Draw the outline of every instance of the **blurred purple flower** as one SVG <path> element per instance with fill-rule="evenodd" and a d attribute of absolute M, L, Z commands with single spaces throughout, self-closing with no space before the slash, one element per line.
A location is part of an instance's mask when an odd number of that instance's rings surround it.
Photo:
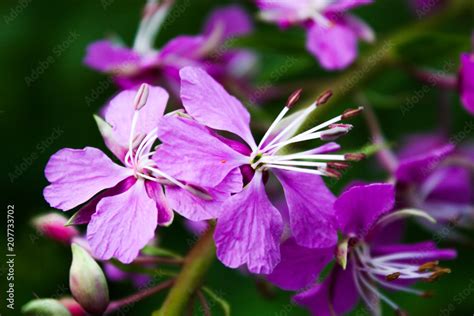
<path fill-rule="evenodd" d="M 469 147 L 461 147 L 457 149 L 442 136 L 429 134 L 411 136 L 400 150 L 399 155 L 399 163 L 395 174 L 397 181 L 397 189 L 401 198 L 401 202 L 405 206 L 424 210 L 437 220 L 437 225 L 422 223 L 433 231 L 438 231 L 441 224 L 454 223 L 461 227 L 472 227 L 474 223 L 474 190 L 472 186 L 472 170 L 474 163 L 474 153 Z M 446 237 L 460 238 L 456 231 L 450 231 L 451 235 Z"/>
<path fill-rule="evenodd" d="M 298 246 L 292 237 L 282 244 L 282 260 L 269 277 L 270 281 L 284 289 L 291 290 L 306 289 L 293 298 L 297 303 L 307 307 L 313 315 L 326 316 L 343 314 L 353 309 L 361 297 L 373 315 L 380 315 L 379 302 L 381 300 L 400 313 L 400 307 L 380 291 L 377 286 L 390 290 L 406 292 L 422 296 L 427 293 L 408 287 L 416 280 L 434 280 L 444 273 L 448 273 L 449 269 L 438 267 L 436 259 L 453 259 L 457 252 L 449 249 L 439 251 L 431 241 L 414 244 L 399 244 L 387 225 L 404 216 L 399 212 L 391 212 L 395 201 L 394 187 L 390 184 L 377 183 L 367 185 L 354 186 L 346 191 L 336 200 L 334 207 L 338 223 L 344 237 L 338 248 L 310 249 Z M 342 266 L 336 265 L 323 282 L 313 284 L 323 268 L 334 258 L 335 252 Z M 388 240 L 387 235 L 393 240 Z"/>
<path fill-rule="evenodd" d="M 297 1 L 273 0 L 257 0 L 257 3 L 261 10 L 261 16 L 263 20 L 274 22 L 283 27 L 294 25 L 300 25 L 306 28 L 307 32 L 306 49 L 316 57 L 324 68 L 330 70 L 336 70 L 345 68 L 351 64 L 356 59 L 357 53 L 357 43 L 359 39 L 369 42 L 374 41 L 374 34 L 370 27 L 361 20 L 354 16 L 347 13 L 346 11 L 359 6 L 372 3 L 372 0 L 339 0 L 335 1 L 319 0 L 301 0 Z"/>
<path fill-rule="evenodd" d="M 310 150 L 292 154 L 283 154 L 280 150 L 291 144 L 314 139 L 331 140 L 348 132 L 352 126 L 338 122 L 358 113 L 361 109 L 349 110 L 344 114 L 297 135 L 292 136 L 306 117 L 320 105 L 326 102 L 329 95 L 325 94 L 310 107 L 283 119 L 300 94 L 294 94 L 257 146 L 249 128 L 250 116 L 245 107 L 202 69 L 191 67 L 181 69 L 181 98 L 187 114 L 165 117 L 158 131 L 158 135 L 163 143 L 157 151 L 157 162 L 160 169 L 174 177 L 210 188 L 224 181 L 240 184 L 237 193 L 226 200 L 219 209 L 215 238 L 218 258 L 229 267 L 236 268 L 244 264 L 254 273 L 269 273 L 280 260 L 279 243 L 283 228 L 282 217 L 266 195 L 264 183 L 270 169 L 283 187 L 289 211 L 290 225 L 297 242 L 302 245 L 315 248 L 333 246 L 337 240 L 332 211 L 333 196 L 319 176 L 340 176 L 335 168 L 348 166 L 343 161 L 363 158 L 359 154 L 331 155 L 325 153 L 340 149 L 336 143 L 330 143 Z M 183 163 L 177 168 L 175 160 L 179 160 Z M 225 138 L 218 131 L 228 132 Z M 245 186 L 242 190 L 242 176 Z M 233 133 L 233 139 L 228 138 Z"/>
<path fill-rule="evenodd" d="M 157 4 L 152 1 L 147 6 L 132 48 L 128 48 L 110 40 L 101 40 L 89 45 L 84 62 L 89 67 L 112 75 L 119 86 L 124 89 L 133 88 L 143 83 L 166 85 L 173 91 L 179 92 L 179 68 L 190 65 L 200 66 L 204 68 L 222 81 L 231 80 L 240 81 L 248 76 L 254 67 L 256 60 L 255 55 L 249 51 L 241 49 L 231 49 L 230 44 L 233 38 L 245 35 L 251 32 L 253 28 L 251 21 L 245 11 L 238 6 L 234 5 L 218 9 L 211 13 L 206 23 L 202 34 L 194 36 L 178 36 L 167 43 L 159 50 L 152 48 L 156 35 L 164 21 L 172 1 L 166 1 L 161 4 Z"/>
<path fill-rule="evenodd" d="M 418 18 L 421 18 L 434 12 L 440 9 L 447 1 L 445 0 L 409 0 L 411 8 Z"/>
<path fill-rule="evenodd" d="M 474 115 L 474 53 L 463 53 L 461 56 L 461 68 L 459 74 L 459 85 L 461 100 L 465 108 L 470 114 Z"/>
<path fill-rule="evenodd" d="M 157 168 L 156 164 L 151 157 L 154 153 L 153 146 L 157 139 L 157 127 L 165 109 L 168 98 L 166 91 L 159 87 L 150 87 L 144 84 L 139 91 L 127 90 L 120 93 L 109 102 L 102 112 L 104 119 L 96 117 L 101 132 L 107 146 L 124 165 L 119 165 L 112 161 L 99 149 L 88 147 L 81 149 L 62 149 L 51 157 L 45 169 L 45 176 L 51 184 L 44 189 L 44 197 L 51 206 L 65 211 L 70 210 L 88 201 L 69 221 L 73 224 L 88 224 L 87 237 L 94 257 L 104 260 L 114 257 L 125 263 L 132 262 L 142 247 L 153 238 L 157 225 L 168 226 L 173 220 L 173 209 L 184 214 L 195 220 L 214 218 L 216 205 L 229 196 L 227 189 L 232 186 L 225 182 L 216 189 L 210 188 L 200 189 L 190 183 L 184 184 Z M 167 194 L 165 198 L 164 184 L 167 188 Z"/>

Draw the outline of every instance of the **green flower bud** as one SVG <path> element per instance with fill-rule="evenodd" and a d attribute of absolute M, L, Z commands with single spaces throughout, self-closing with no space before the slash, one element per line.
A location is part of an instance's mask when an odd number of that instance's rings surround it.
<path fill-rule="evenodd" d="M 88 312 L 94 315 L 101 315 L 106 309 L 109 303 L 109 295 L 107 283 L 104 273 L 96 261 L 91 256 L 88 252 L 77 244 L 73 243 L 71 246 L 72 250 L 73 258 L 70 270 L 69 284 L 71 292 L 75 300 Z"/>
<path fill-rule="evenodd" d="M 29 302 L 23 306 L 21 310 L 23 314 L 31 316 L 71 316 L 71 315 L 67 308 L 58 301 L 53 299 L 36 299 Z"/>

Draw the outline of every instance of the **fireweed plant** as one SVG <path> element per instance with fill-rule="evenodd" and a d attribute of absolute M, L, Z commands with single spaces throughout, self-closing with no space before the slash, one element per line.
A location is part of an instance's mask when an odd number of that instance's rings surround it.
<path fill-rule="evenodd" d="M 202 314 L 211 316 L 210 298 L 221 306 L 225 315 L 230 315 L 230 304 L 202 282 L 215 257 L 226 267 L 240 270 L 244 275 L 295 293 L 292 300 L 314 315 L 342 315 L 355 309 L 360 301 L 364 306 L 364 314 L 381 315 L 384 306 L 403 316 L 406 310 L 391 297 L 394 291 L 428 298 L 432 292 L 418 289 L 417 281 L 433 282 L 452 271 L 439 261 L 456 259 L 456 250 L 438 246 L 440 240 L 406 243 L 403 235 L 406 219 L 412 219 L 433 233 L 450 224 L 450 233 L 443 238 L 458 243 L 473 243 L 463 231 L 474 226 L 472 175 L 474 168 L 473 145 L 450 140 L 444 133 L 411 135 L 401 148 L 394 150 L 387 145 L 376 117 L 368 102 L 358 102 L 361 106 L 346 109 L 330 119 L 315 121 L 315 114 L 324 113 L 330 102 L 342 97 L 330 91 L 310 91 L 316 95 L 306 106 L 301 104 L 302 88 L 292 92 L 272 122 L 261 122 L 260 107 L 248 110 L 243 104 L 246 94 L 238 98 L 228 92 L 236 86 L 246 89 L 256 61 L 253 51 L 232 46 L 232 39 L 250 34 L 254 28 L 251 16 L 236 5 L 219 8 L 210 14 L 200 35 L 176 37 L 159 49 L 154 47 L 154 41 L 173 4 L 172 0 L 149 1 L 146 5 L 133 46 L 129 48 L 110 40 L 97 41 L 88 47 L 84 62 L 89 67 L 110 75 L 120 89 L 94 117 L 111 159 L 99 148 L 61 149 L 51 156 L 44 169 L 48 183 L 43 192 L 46 202 L 53 208 L 74 214 L 68 218 L 61 214 L 53 213 L 35 217 L 32 223 L 41 234 L 73 249 L 68 286 L 72 295 L 54 299 L 35 299 L 22 307 L 26 315 L 95 315 L 123 313 L 142 300 L 168 288 L 169 292 L 161 306 L 152 315 L 177 316 L 193 309 L 195 299 L 200 302 Z M 371 0 L 336 0 L 269 1 L 259 0 L 255 2 L 259 18 L 283 27 L 300 26 L 306 29 L 308 50 L 326 70 L 340 70 L 356 62 L 358 40 L 374 41 L 373 31 L 361 20 L 347 13 L 350 9 L 371 4 Z M 337 195 L 328 188 L 325 178 L 339 179 L 367 155 L 375 153 L 388 178 L 370 184 L 359 179 Z M 472 114 L 472 53 L 462 53 L 459 74 L 444 74 L 441 88 L 457 91 L 466 110 Z M 185 257 L 161 246 L 161 237 L 175 221 L 176 212 L 198 236 Z M 360 114 L 366 115 L 372 142 L 371 148 L 348 153 L 336 141 L 354 128 L 348 121 Z M 131 279 L 137 291 L 131 295 L 116 299 L 110 297 L 108 283 Z M 170 93 L 176 97 L 181 108 L 165 113 Z M 430 78 L 427 69 L 419 69 L 411 74 L 423 81 Z M 261 134 L 254 125 L 264 130 Z"/>

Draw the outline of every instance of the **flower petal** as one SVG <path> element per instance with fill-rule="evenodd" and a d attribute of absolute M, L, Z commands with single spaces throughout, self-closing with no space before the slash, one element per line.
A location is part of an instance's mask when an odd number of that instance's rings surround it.
<path fill-rule="evenodd" d="M 72 225 L 89 224 L 91 217 L 96 211 L 97 205 L 102 198 L 117 195 L 122 193 L 128 190 L 131 186 L 135 184 L 136 180 L 135 176 L 129 176 L 124 180 L 119 183 L 114 187 L 103 191 L 94 197 L 87 203 L 82 207 L 69 219 L 68 224 Z"/>
<path fill-rule="evenodd" d="M 460 86 L 460 90 L 461 100 L 465 108 L 470 114 L 474 115 L 474 54 L 469 54 L 465 53 L 461 55 L 461 68 L 459 78 Z"/>
<path fill-rule="evenodd" d="M 443 159 L 454 151 L 455 147 L 453 144 L 446 144 L 446 145 L 427 151 L 415 156 L 401 160 L 395 174 L 397 179 L 398 180 L 404 182 L 420 182 L 427 178 L 436 168 Z"/>
<path fill-rule="evenodd" d="M 202 125 L 192 120 L 180 117 L 172 116 L 167 116 L 162 119 L 158 131 L 158 135 L 162 143 L 153 158 L 157 163 L 158 168 L 176 178 L 189 183 L 205 187 L 214 187 L 221 183 L 228 174 L 232 170 L 243 164 L 248 163 L 249 158 L 237 152 L 210 133 L 208 129 Z"/>
<path fill-rule="evenodd" d="M 314 282 L 323 268 L 329 263 L 334 256 L 334 248 L 311 249 L 299 246 L 292 237 L 283 243 L 280 248 L 281 254 L 281 261 L 275 268 L 271 274 L 267 277 L 269 281 L 283 289 L 288 290 L 298 290 L 303 288 Z"/>
<path fill-rule="evenodd" d="M 98 204 L 96 213 L 92 217 L 87 230 L 87 238 L 95 257 L 103 260 L 107 260 L 114 257 L 124 263 L 130 263 L 136 258 L 140 250 L 154 237 L 154 233 L 157 225 L 157 213 L 156 204 L 154 200 L 148 197 L 143 179 L 139 181 L 127 191 L 121 194 L 115 196 L 103 198 Z"/>
<path fill-rule="evenodd" d="M 181 98 L 186 111 L 195 119 L 201 123 L 211 128 L 230 132 L 239 136 L 249 144 L 253 148 L 257 147 L 250 131 L 250 115 L 243 105 L 236 98 L 232 96 L 218 83 L 202 69 L 194 67 L 185 67 L 180 70 L 181 82 Z"/>
<path fill-rule="evenodd" d="M 344 25 L 338 24 L 333 24 L 329 27 L 325 27 L 316 23 L 310 27 L 307 33 L 307 38 L 306 47 L 319 61 L 323 68 L 330 70 L 336 70 L 343 69 L 350 65 L 355 59 L 357 55 L 357 36 L 352 29 Z"/>
<path fill-rule="evenodd" d="M 335 220 L 333 208 L 335 198 L 332 193 L 328 190 L 322 179 L 318 175 L 305 174 L 289 171 L 283 171 L 279 170 L 274 172 L 281 183 L 283 187 L 289 211 L 290 223 L 292 233 L 297 243 L 301 246 L 309 248 L 324 248 L 334 246 L 337 242 L 337 226 Z"/>
<path fill-rule="evenodd" d="M 262 180 L 262 174 L 257 172 L 251 182 L 241 192 L 230 197 L 222 206 L 223 213 L 218 220 L 214 237 L 217 248 L 217 257 L 226 265 L 234 269 L 246 263 L 249 270 L 254 273 L 263 274 L 269 274 L 280 261 L 279 243 L 282 232 L 283 224 L 281 216 L 277 209 L 271 204 L 267 196 Z"/>
<path fill-rule="evenodd" d="M 395 190 L 393 184 L 377 183 L 357 186 L 352 187 L 343 193 L 334 203 L 334 207 L 341 230 L 347 235 L 354 234 L 359 237 L 363 237 L 367 235 L 380 216 L 392 210 L 395 202 Z"/>
<path fill-rule="evenodd" d="M 205 200 L 187 191 L 175 186 L 166 186 L 166 195 L 169 205 L 179 214 L 186 218 L 194 221 L 198 221 L 218 218 L 221 214 L 223 210 L 222 204 L 230 197 L 231 193 L 240 191 L 242 188 L 242 177 L 238 169 L 233 169 L 220 185 L 214 188 L 203 188 L 212 198 L 212 200 Z"/>
<path fill-rule="evenodd" d="M 131 130 L 133 116 L 135 112 L 134 105 L 134 101 L 137 91 L 136 89 L 122 91 L 110 101 L 102 110 L 103 116 L 106 122 L 112 126 L 113 137 L 116 143 L 128 148 L 129 139 Z M 141 109 L 135 130 L 135 135 L 145 135 L 157 127 L 160 119 L 163 115 L 169 96 L 167 92 L 160 87 L 154 87 L 150 86 L 146 105 Z"/>
<path fill-rule="evenodd" d="M 174 213 L 167 201 L 164 193 L 163 186 L 157 182 L 146 181 L 146 187 L 148 196 L 154 200 L 156 204 L 156 208 L 158 211 L 158 225 L 163 226 L 169 226 L 173 221 L 174 217 Z"/>
<path fill-rule="evenodd" d="M 352 274 L 352 267 L 349 265 L 346 270 L 342 270 L 339 266 L 335 266 L 333 270 L 323 283 L 318 284 L 306 291 L 300 293 L 293 297 L 294 301 L 300 305 L 304 306 L 310 310 L 313 315 L 323 316 L 342 315 L 346 313 L 355 307 L 359 299 L 359 295 L 356 288 Z"/>
<path fill-rule="evenodd" d="M 223 28 L 222 33 L 222 39 L 229 39 L 233 37 L 241 36 L 251 32 L 253 28 L 252 22 L 249 16 L 244 9 L 237 5 L 230 5 L 215 10 L 211 13 L 206 22 L 204 29 L 204 33 L 207 35 L 212 34 L 216 27 L 219 27 Z"/>
<path fill-rule="evenodd" d="M 140 63 L 140 55 L 129 48 L 121 46 L 108 40 L 101 40 L 88 45 L 84 63 L 91 68 L 104 72 L 111 72 L 118 69 L 123 69 L 131 67 L 137 67 Z"/>
<path fill-rule="evenodd" d="M 75 149 L 65 148 L 52 155 L 45 168 L 45 175 L 47 179 L 51 184 L 45 188 L 43 193 L 46 200 L 52 207 L 67 211 L 85 202 L 104 189 L 112 187 L 124 179 L 133 174 L 131 170 L 120 166 L 111 161 L 103 152 L 98 149 L 90 147 L 82 149 Z"/>

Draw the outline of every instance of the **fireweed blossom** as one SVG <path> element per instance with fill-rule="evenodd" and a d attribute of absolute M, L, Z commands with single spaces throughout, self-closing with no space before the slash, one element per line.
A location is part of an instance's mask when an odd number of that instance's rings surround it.
<path fill-rule="evenodd" d="M 260 16 L 264 20 L 277 23 L 280 27 L 287 27 L 293 25 L 302 25 L 307 31 L 306 49 L 316 57 L 324 68 L 330 70 L 344 69 L 352 63 L 357 56 L 357 43 L 359 39 L 369 42 L 374 40 L 374 34 L 370 27 L 358 18 L 347 13 L 348 10 L 363 5 L 372 3 L 372 0 L 338 0 L 334 1 L 322 0 L 302 0 L 298 1 L 274 0 L 257 0 L 257 4 L 261 10 Z"/>
<path fill-rule="evenodd" d="M 459 74 L 459 88 L 461 97 L 461 101 L 464 107 L 470 114 L 474 115 L 474 53 L 473 52 L 469 53 L 463 53 L 461 56 L 461 66 Z M 473 37 L 473 43 L 474 41 L 474 35 Z"/>
<path fill-rule="evenodd" d="M 234 183 L 237 176 L 232 176 L 211 188 L 200 188 L 189 183 L 185 184 L 159 169 L 151 157 L 156 153 L 153 146 L 157 139 L 157 128 L 166 106 L 168 95 L 165 90 L 159 87 L 149 87 L 145 83 L 138 91 L 128 90 L 122 92 L 112 99 L 102 112 L 103 118 L 95 116 L 107 146 L 123 165 L 116 164 L 98 149 L 90 147 L 79 149 L 64 148 L 51 157 L 45 169 L 46 178 L 51 184 L 44 189 L 44 197 L 52 207 L 67 211 L 82 205 L 80 209 L 69 221 L 73 224 L 87 224 L 87 239 L 95 258 L 106 260 L 115 257 L 125 263 L 130 263 L 153 237 L 157 225 L 168 226 L 173 220 L 173 209 L 191 219 L 200 220 L 216 217 L 215 210 L 218 203 L 228 197 L 233 187 L 241 186 L 240 182 Z"/>
<path fill-rule="evenodd" d="M 385 303 L 400 314 L 402 309 L 379 289 L 381 288 L 391 291 L 400 291 L 426 297 L 429 293 L 412 288 L 408 285 L 420 280 L 433 281 L 451 270 L 439 266 L 437 260 L 456 258 L 456 252 L 450 249 L 438 250 L 433 242 L 424 242 L 413 244 L 399 244 L 391 226 L 394 221 L 414 214 L 405 210 L 392 211 L 395 199 L 394 185 L 382 183 L 376 183 L 367 185 L 354 186 L 346 191 L 335 201 L 334 208 L 338 224 L 343 237 L 337 248 L 309 249 L 297 245 L 292 237 L 282 244 L 282 260 L 269 277 L 270 281 L 286 290 L 304 290 L 294 297 L 295 302 L 306 307 L 315 315 L 321 316 L 340 315 L 350 311 L 356 307 L 361 298 L 372 314 L 381 316 L 380 301 Z M 334 266 L 330 273 L 322 282 L 314 283 L 323 268 L 336 256 L 338 264 Z M 417 214 L 426 218 L 426 214 Z"/>
<path fill-rule="evenodd" d="M 142 83 L 167 85 L 173 91 L 179 91 L 179 69 L 185 66 L 194 65 L 204 68 L 222 81 L 231 80 L 238 84 L 249 76 L 257 58 L 252 52 L 242 49 L 231 49 L 228 44 L 233 38 L 246 35 L 252 31 L 253 27 L 251 20 L 243 9 L 237 6 L 229 6 L 218 9 L 211 13 L 205 24 L 202 35 L 190 36 L 179 36 L 171 40 L 160 49 L 152 48 L 156 36 L 167 15 L 173 1 L 162 2 L 150 1 L 145 8 L 144 16 L 141 22 L 132 49 L 110 40 L 100 40 L 89 45 L 84 62 L 90 68 L 112 75 L 119 86 L 126 89 L 135 87 Z"/>
<path fill-rule="evenodd" d="M 353 126 L 339 122 L 359 113 L 361 109 L 346 110 L 343 114 L 297 135 L 291 136 L 306 117 L 329 98 L 330 94 L 326 93 L 306 109 L 284 118 L 299 96 L 299 91 L 294 94 L 257 145 L 249 129 L 250 115 L 242 104 L 202 69 L 193 67 L 185 67 L 180 71 L 181 81 L 181 97 L 186 113 L 165 118 L 157 131 L 162 144 L 156 154 L 156 160 L 160 169 L 174 177 L 206 187 L 211 187 L 225 180 L 235 172 L 242 176 L 245 186 L 223 203 L 220 209 L 215 234 L 218 258 L 226 265 L 233 268 L 246 264 L 253 273 L 269 273 L 280 260 L 279 245 L 283 227 L 282 216 L 268 198 L 264 186 L 269 170 L 277 177 L 283 188 L 288 206 L 291 229 L 298 243 L 311 248 L 328 247 L 338 242 L 331 209 L 334 197 L 319 176 L 340 176 L 336 169 L 347 167 L 346 160 L 360 160 L 364 156 L 360 154 L 327 154 L 340 148 L 331 142 L 316 148 L 296 153 L 283 153 L 288 145 L 316 139 L 331 140 L 347 133 Z M 176 168 L 176 160 L 182 161 L 180 168 Z"/>
<path fill-rule="evenodd" d="M 451 229 L 445 232 L 442 228 L 448 224 L 461 228 L 470 228 L 474 226 L 474 191 L 472 187 L 472 170 L 474 163 L 474 149 L 467 147 L 456 148 L 443 136 L 432 134 L 413 135 L 406 140 L 404 145 L 398 153 L 398 166 L 394 175 L 397 181 L 397 193 L 403 206 L 423 210 L 438 221 L 435 225 L 421 220 L 420 223 L 433 232 L 443 232 L 445 238 L 455 239 L 460 241 L 465 239 L 459 230 Z"/>

